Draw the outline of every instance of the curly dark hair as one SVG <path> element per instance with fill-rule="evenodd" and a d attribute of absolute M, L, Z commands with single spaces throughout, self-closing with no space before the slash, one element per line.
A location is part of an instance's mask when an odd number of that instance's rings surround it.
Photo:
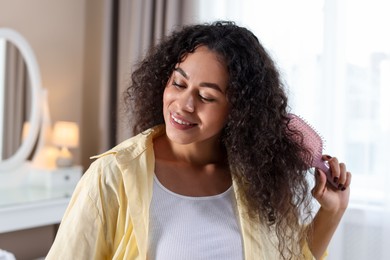
<path fill-rule="evenodd" d="M 308 237 L 308 229 L 302 224 L 311 217 L 309 186 L 305 177 L 308 167 L 307 163 L 309 155 L 299 141 L 293 141 L 292 134 L 299 134 L 289 130 L 288 125 L 289 119 L 288 114 L 287 97 L 276 66 L 270 56 L 254 34 L 247 29 L 225 20 L 209 24 L 202 24 L 186 26 L 174 32 L 151 50 L 147 56 L 138 66 L 132 75 L 131 82 L 125 93 L 125 102 L 131 115 L 135 134 L 159 124 L 163 124 L 163 91 L 177 63 L 181 62 L 188 53 L 192 53 L 199 46 L 205 46 L 216 53 L 227 64 L 229 79 L 226 95 L 232 108 L 222 135 L 222 143 L 225 147 L 232 176 L 237 182 L 251 218 L 267 223 L 268 227 L 274 229 L 279 241 L 278 247 L 282 258 L 287 259 L 293 258 L 300 254 L 301 242 Z"/>

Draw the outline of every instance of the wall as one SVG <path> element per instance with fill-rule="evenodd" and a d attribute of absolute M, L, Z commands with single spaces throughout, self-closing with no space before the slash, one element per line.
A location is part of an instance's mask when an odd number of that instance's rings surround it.
<path fill-rule="evenodd" d="M 39 258 L 45 256 L 50 248 L 55 235 L 56 228 L 53 226 L 47 226 L 43 227 L 39 227 L 26 230 L 11 232 L 0 235 L 0 248 L 9 252 L 13 253 L 17 260 L 30 260 Z"/>
<path fill-rule="evenodd" d="M 9 27 L 17 31 L 23 35 L 30 44 L 35 53 L 41 73 L 43 87 L 48 90 L 49 100 L 49 105 L 52 122 L 59 120 L 65 120 L 81 122 L 81 106 L 83 75 L 84 25 L 85 15 L 85 1 L 80 1 L 76 0 L 64 1 L 36 0 L 32 1 L 14 0 L 0 0 L 0 26 Z"/>
<path fill-rule="evenodd" d="M 107 54 L 110 40 L 108 35 L 109 29 L 107 24 L 105 24 L 106 16 L 110 16 L 110 10 L 109 6 L 111 2 L 110 0 L 87 0 L 86 5 L 84 43 L 84 57 L 82 98 L 82 121 L 80 122 L 81 130 L 81 153 L 80 160 L 85 170 L 91 162 L 90 157 L 104 151 L 104 139 L 102 133 L 107 126 L 101 125 L 100 117 L 102 116 L 101 105 L 103 101 L 101 86 L 109 81 L 108 76 L 108 69 L 104 66 L 107 66 L 108 60 Z"/>
<path fill-rule="evenodd" d="M 77 122 L 81 128 L 81 147 L 74 150 L 76 163 L 82 163 L 85 169 L 89 164 L 88 157 L 98 152 L 99 139 L 97 130 L 99 105 L 100 72 L 102 68 L 100 63 L 101 53 L 101 45 L 103 25 L 103 0 L 98 1 L 88 0 L 36 0 L 32 1 L 16 0 L 0 0 L 0 27 L 9 27 L 21 33 L 30 44 L 35 53 L 40 68 L 43 87 L 48 90 L 50 114 L 53 123 L 58 120 L 73 121 Z"/>
<path fill-rule="evenodd" d="M 79 149 L 74 150 L 76 163 L 82 164 L 85 170 L 90 162 L 88 157 L 99 152 L 99 133 L 98 129 L 101 75 L 102 66 L 101 59 L 101 53 L 103 33 L 103 20 L 104 4 L 109 2 L 102 0 L 36 0 L 32 1 L 18 0 L 0 0 L 0 27 L 9 27 L 23 35 L 30 44 L 36 56 L 41 74 L 43 87 L 48 90 L 49 105 L 52 123 L 59 120 L 75 121 L 80 125 L 81 133 L 81 145 Z M 47 250 L 54 233 L 55 227 L 44 227 L 40 228 L 0 235 L 0 240 L 3 245 L 13 245 L 11 249 L 22 259 L 31 259 Z M 30 244 L 28 249 L 16 246 L 21 242 Z M 28 237 L 36 239 L 30 239 L 25 242 Z"/>

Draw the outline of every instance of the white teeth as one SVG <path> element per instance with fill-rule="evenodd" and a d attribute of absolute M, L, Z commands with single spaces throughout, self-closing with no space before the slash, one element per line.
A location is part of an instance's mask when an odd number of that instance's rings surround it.
<path fill-rule="evenodd" d="M 172 115 L 173 116 L 171 116 L 174 121 L 182 125 L 188 125 L 188 126 L 192 124 L 188 123 L 176 118 Z"/>

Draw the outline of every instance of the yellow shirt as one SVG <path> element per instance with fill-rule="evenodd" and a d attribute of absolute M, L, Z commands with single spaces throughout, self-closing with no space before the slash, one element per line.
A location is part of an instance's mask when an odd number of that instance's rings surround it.
<path fill-rule="evenodd" d="M 151 202 L 155 161 L 153 147 L 153 138 L 164 132 L 164 126 L 158 126 L 123 142 L 111 150 L 97 157 L 97 161 L 93 162 L 78 184 L 63 218 L 55 240 L 46 259 L 129 259 L 147 259 L 147 250 L 149 215 L 149 207 Z M 258 223 L 253 223 L 248 219 L 241 201 L 237 193 L 237 185 L 233 182 L 239 214 L 239 220 L 242 231 L 245 259 L 250 260 L 261 260 L 278 259 L 278 253 L 275 241 L 275 235 L 269 232 Z M 305 244 L 303 250 L 306 259 L 314 259 L 308 248 Z"/>

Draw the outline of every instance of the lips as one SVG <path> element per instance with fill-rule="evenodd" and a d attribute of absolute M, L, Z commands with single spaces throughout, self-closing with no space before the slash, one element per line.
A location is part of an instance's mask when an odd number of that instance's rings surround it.
<path fill-rule="evenodd" d="M 176 128 L 183 130 L 184 130 L 192 128 L 198 124 L 196 124 L 191 122 L 178 115 L 173 115 L 171 112 L 169 115 L 170 119 L 170 123 Z"/>

